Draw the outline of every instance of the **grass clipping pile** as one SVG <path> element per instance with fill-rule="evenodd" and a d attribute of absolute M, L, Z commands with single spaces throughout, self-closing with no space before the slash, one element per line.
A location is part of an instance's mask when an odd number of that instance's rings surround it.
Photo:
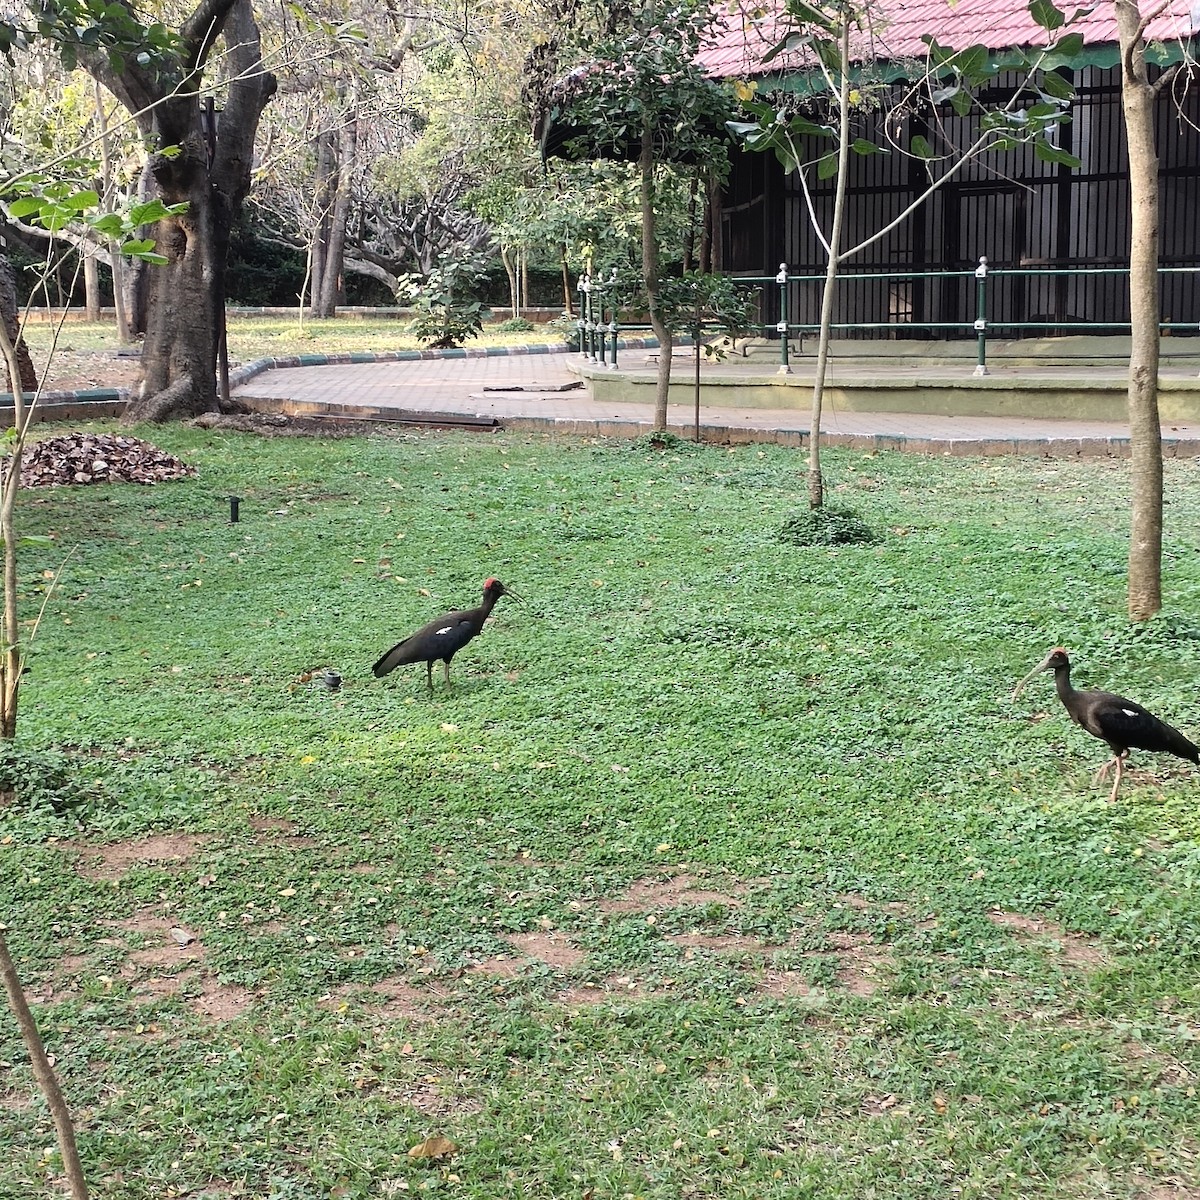
<path fill-rule="evenodd" d="M 28 446 L 22 458 L 21 485 L 27 487 L 65 486 L 117 482 L 152 484 L 196 475 L 196 469 L 150 443 L 132 437 L 119 435 L 75 433 L 46 438 Z"/>

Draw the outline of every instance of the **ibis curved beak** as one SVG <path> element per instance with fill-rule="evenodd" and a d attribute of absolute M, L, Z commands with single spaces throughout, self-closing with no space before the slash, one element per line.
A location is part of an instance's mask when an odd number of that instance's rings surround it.
<path fill-rule="evenodd" d="M 1049 655 L 1026 675 L 1018 684 L 1011 694 L 1011 700 L 1016 701 L 1026 686 L 1034 676 L 1045 670 L 1050 669 L 1053 655 Z"/>
<path fill-rule="evenodd" d="M 514 591 L 506 587 L 504 593 L 505 597 L 518 601 L 523 601 L 523 597 Z"/>

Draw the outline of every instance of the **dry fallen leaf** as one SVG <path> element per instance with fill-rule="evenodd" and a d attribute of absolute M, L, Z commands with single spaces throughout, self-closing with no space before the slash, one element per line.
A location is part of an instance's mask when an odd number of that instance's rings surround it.
<path fill-rule="evenodd" d="M 457 1146 L 453 1141 L 441 1135 L 430 1135 L 421 1142 L 408 1150 L 408 1157 L 412 1160 L 435 1160 L 448 1157 L 457 1151 Z"/>

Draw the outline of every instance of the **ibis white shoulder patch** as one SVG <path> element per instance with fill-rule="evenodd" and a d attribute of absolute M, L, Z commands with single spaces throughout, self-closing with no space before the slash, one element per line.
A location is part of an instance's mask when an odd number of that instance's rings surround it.
<path fill-rule="evenodd" d="M 447 634 L 453 630 L 454 626 L 449 625 L 436 630 L 436 634 L 439 635 Z"/>
<path fill-rule="evenodd" d="M 1136 711 L 1126 708 L 1122 708 L 1122 713 L 1131 719 L 1139 715 Z"/>

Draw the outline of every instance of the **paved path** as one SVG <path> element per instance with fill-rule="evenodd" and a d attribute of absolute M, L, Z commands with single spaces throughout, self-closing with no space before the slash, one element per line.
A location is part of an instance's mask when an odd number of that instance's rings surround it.
<path fill-rule="evenodd" d="M 261 407 L 276 407 L 299 413 L 423 420 L 442 418 L 445 423 L 500 423 L 508 427 L 545 428 L 590 435 L 629 436 L 650 428 L 652 407 L 644 403 L 598 403 L 590 398 L 572 369 L 579 355 L 564 352 L 306 366 L 269 370 L 238 386 L 234 394 Z M 929 453 L 986 454 L 1122 455 L 1128 453 L 1128 425 L 1118 422 L 951 416 L 925 414 L 841 412 L 831 405 L 824 412 L 823 429 L 829 441 L 864 448 L 887 448 Z M 781 441 L 802 446 L 808 437 L 808 409 L 701 408 L 700 420 L 705 436 L 712 439 Z M 1200 425 L 1164 426 L 1164 451 L 1171 456 L 1200 456 Z M 692 405 L 671 405 L 670 428 L 690 434 L 695 414 Z M 885 368 L 893 379 L 906 368 Z"/>

